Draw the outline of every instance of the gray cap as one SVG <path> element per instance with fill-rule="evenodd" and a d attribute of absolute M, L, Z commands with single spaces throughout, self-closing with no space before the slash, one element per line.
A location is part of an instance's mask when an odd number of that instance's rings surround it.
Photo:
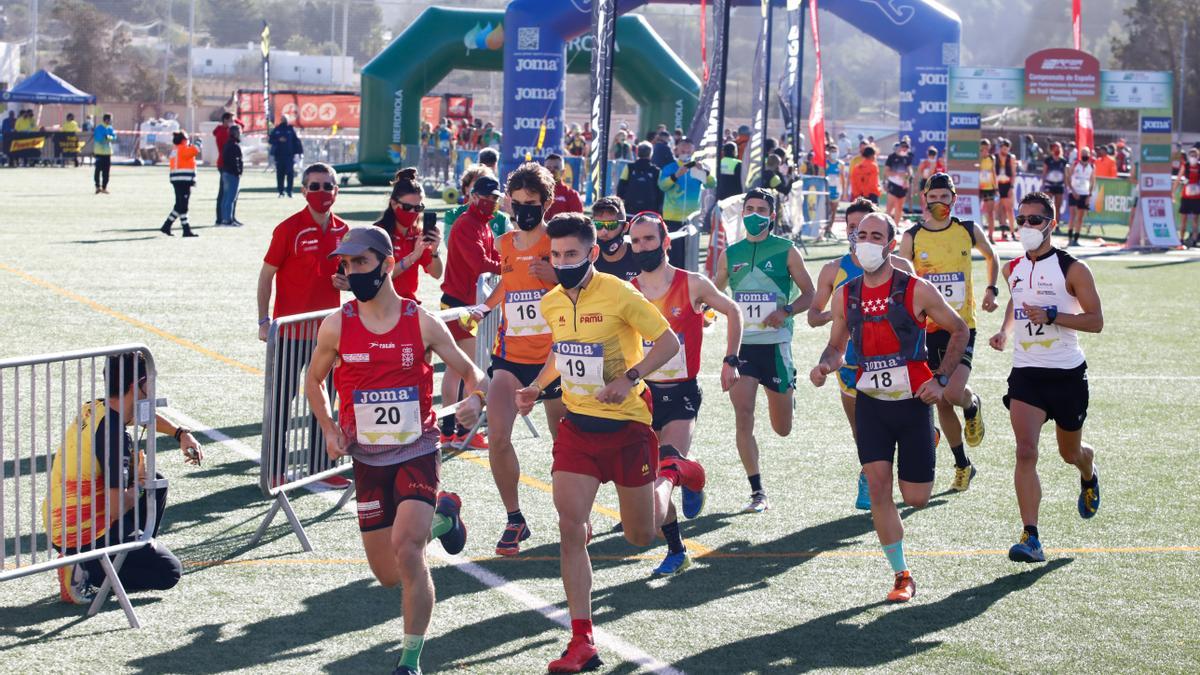
<path fill-rule="evenodd" d="M 329 256 L 330 258 L 340 255 L 358 256 L 369 250 L 375 251 L 385 258 L 393 255 L 393 248 L 391 240 L 386 231 L 379 227 L 372 226 L 356 226 L 350 228 L 337 247 Z"/>

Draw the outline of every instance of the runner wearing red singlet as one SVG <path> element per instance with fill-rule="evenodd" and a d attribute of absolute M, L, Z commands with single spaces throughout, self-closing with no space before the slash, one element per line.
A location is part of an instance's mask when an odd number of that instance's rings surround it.
<path fill-rule="evenodd" d="M 718 290 L 707 277 L 674 267 L 668 262 L 666 252 L 671 246 L 666 223 L 656 213 L 648 212 L 634 216 L 629 229 L 634 259 L 643 272 L 631 282 L 662 314 L 680 341 L 680 349 L 668 363 L 645 377 L 652 397 L 652 427 L 659 437 L 660 457 L 688 456 L 703 394 L 697 382 L 703 341 L 704 307 L 708 306 L 727 318 L 726 356 L 721 367 L 721 390 L 727 392 L 737 382 L 742 330 L 742 317 L 738 305 Z M 671 501 L 661 531 L 668 547 L 666 558 L 653 570 L 653 576 L 669 576 L 685 570 L 690 564 L 680 533 L 675 506 Z M 704 493 L 681 486 L 682 513 L 689 519 L 697 517 L 704 506 Z"/>
<path fill-rule="evenodd" d="M 969 333 L 966 324 L 929 282 L 893 268 L 890 259 L 896 245 L 894 220 L 884 214 L 872 213 L 859 222 L 853 256 L 864 273 L 834 291 L 833 318 L 830 340 L 809 378 L 818 388 L 843 365 L 847 342 L 852 336 L 857 359 L 855 422 L 858 453 L 869 485 L 872 516 L 879 540 L 896 576 L 887 600 L 902 603 L 915 596 L 915 584 L 904 560 L 903 529 L 892 495 L 892 464 L 896 461 L 900 491 L 907 506 L 918 508 L 928 504 L 934 475 L 935 451 L 932 404 L 940 399 L 950 377 L 941 369 L 954 370 L 965 349 Z M 930 370 L 925 342 L 925 319 L 930 318 L 951 332 L 943 364 L 936 374 Z"/>
<path fill-rule="evenodd" d="M 419 658 L 434 603 L 434 589 L 423 549 L 431 536 L 438 537 L 448 553 L 457 554 L 465 546 L 466 528 L 459 516 L 461 504 L 456 494 L 438 491 L 440 456 L 432 401 L 433 373 L 429 357 L 435 352 L 474 392 L 457 409 L 458 422 L 470 428 L 477 421 L 485 401 L 486 378 L 456 345 L 445 324 L 410 299 L 401 298 L 388 280 L 396 267 L 390 238 L 380 227 L 352 227 L 331 256 L 339 256 L 347 271 L 347 281 L 356 299 L 322 321 L 305 386 L 306 394 L 325 439 L 329 457 L 352 456 L 359 525 L 371 571 L 384 587 L 402 586 L 404 634 L 402 655 L 394 673 L 419 673 Z M 325 383 L 332 367 L 339 403 L 338 421 L 333 421 Z"/>

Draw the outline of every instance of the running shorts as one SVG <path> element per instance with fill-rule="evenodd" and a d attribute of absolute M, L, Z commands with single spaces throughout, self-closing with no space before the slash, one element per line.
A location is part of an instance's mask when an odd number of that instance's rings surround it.
<path fill-rule="evenodd" d="M 652 427 L 656 432 L 662 430 L 669 422 L 696 419 L 702 402 L 702 392 L 696 380 L 691 379 L 678 382 L 666 383 L 646 382 L 652 397 Z"/>
<path fill-rule="evenodd" d="M 888 181 L 887 184 L 887 191 L 891 196 L 899 198 L 905 198 L 908 194 L 908 188 L 900 186 Z"/>
<path fill-rule="evenodd" d="M 602 483 L 612 482 L 621 487 L 638 487 L 652 483 L 657 478 L 659 457 L 658 438 L 649 426 L 635 421 L 611 420 L 569 413 L 561 421 L 552 451 L 552 473 L 562 471 L 590 476 Z"/>
<path fill-rule="evenodd" d="M 1060 369 L 1031 367 L 1013 368 L 1008 378 L 1008 392 L 1003 398 L 1005 406 L 1010 407 L 1011 400 L 1018 400 L 1046 412 L 1046 420 L 1053 420 L 1058 427 L 1068 432 L 1077 431 L 1082 428 L 1088 412 L 1089 392 L 1087 377 L 1087 363 L 1072 369 Z"/>
<path fill-rule="evenodd" d="M 367 532 L 390 527 L 394 522 L 399 504 L 406 500 L 418 500 L 435 506 L 440 477 L 440 453 L 435 451 L 401 463 L 384 466 L 371 466 L 359 461 L 353 461 L 353 470 L 360 532 Z"/>
<path fill-rule="evenodd" d="M 938 330 L 934 332 L 927 333 L 926 340 L 928 355 L 928 364 L 931 370 L 935 371 L 940 368 L 952 334 L 944 330 Z M 968 342 L 960 363 L 968 368 L 972 368 L 974 347 L 977 333 L 976 329 L 970 329 Z"/>
<path fill-rule="evenodd" d="M 996 190 L 992 189 L 981 189 L 979 192 L 981 201 L 986 202 L 995 201 L 996 197 Z"/>
<path fill-rule="evenodd" d="M 1084 210 L 1090 210 L 1089 201 L 1090 203 L 1090 195 L 1078 195 L 1072 194 L 1068 196 L 1068 206 Z"/>
<path fill-rule="evenodd" d="M 741 375 L 755 378 L 765 387 L 775 392 L 784 393 L 794 388 L 796 375 L 790 351 L 790 343 L 780 343 L 776 344 L 742 344 L 738 355 L 741 362 L 739 369 Z"/>
<path fill-rule="evenodd" d="M 859 460 L 862 465 L 877 461 L 894 462 L 897 466 L 897 475 L 900 480 L 916 483 L 933 482 L 936 453 L 932 406 L 916 398 L 894 401 L 877 399 L 869 396 L 857 396 L 855 411 L 856 440 Z"/>
<path fill-rule="evenodd" d="M 523 364 L 507 360 L 493 354 L 491 358 L 491 364 L 488 369 L 488 375 L 491 379 L 495 371 L 506 371 L 514 375 L 523 387 L 530 386 L 540 373 L 543 368 L 543 364 Z M 549 386 L 542 390 L 537 400 L 549 400 L 561 398 L 561 378 L 556 378 Z"/>
<path fill-rule="evenodd" d="M 843 395 L 853 398 L 857 396 L 856 383 L 858 369 L 857 366 L 841 366 L 837 372 L 839 386 Z"/>
<path fill-rule="evenodd" d="M 1012 183 L 1000 183 L 998 186 L 998 195 L 1000 199 L 1005 199 L 1009 197 L 1012 191 Z"/>

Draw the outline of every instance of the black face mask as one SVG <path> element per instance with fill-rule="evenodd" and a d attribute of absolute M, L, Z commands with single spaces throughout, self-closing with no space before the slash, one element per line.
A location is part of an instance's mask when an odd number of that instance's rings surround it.
<path fill-rule="evenodd" d="M 347 274 L 350 289 L 355 297 L 360 302 L 368 302 L 375 298 L 387 277 L 383 272 L 383 261 L 380 262 L 375 269 L 368 272 Z"/>
<path fill-rule="evenodd" d="M 646 272 L 651 272 L 659 268 L 662 264 L 664 260 L 664 251 L 661 247 L 648 251 L 634 251 L 634 258 L 639 268 Z"/>
<path fill-rule="evenodd" d="M 564 289 L 573 289 L 579 286 L 591 268 L 592 264 L 590 259 L 585 258 L 582 262 L 570 267 L 553 267 L 557 278 Z"/>
<path fill-rule="evenodd" d="M 623 232 L 610 240 L 605 241 L 597 239 L 597 242 L 604 253 L 611 256 L 616 254 L 624 242 L 624 234 Z"/>
<path fill-rule="evenodd" d="M 543 215 L 543 209 L 540 205 L 520 204 L 513 203 L 512 207 L 514 214 L 514 219 L 518 227 L 523 231 L 530 231 L 535 228 L 541 223 Z"/>

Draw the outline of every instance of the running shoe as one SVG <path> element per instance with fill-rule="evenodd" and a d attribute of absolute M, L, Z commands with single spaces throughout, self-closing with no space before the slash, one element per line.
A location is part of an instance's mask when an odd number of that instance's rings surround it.
<path fill-rule="evenodd" d="M 595 647 L 587 637 L 581 636 L 573 636 L 560 658 L 550 662 L 548 669 L 550 673 L 577 673 L 596 669 L 603 664 Z"/>
<path fill-rule="evenodd" d="M 752 493 L 749 503 L 742 509 L 742 513 L 761 513 L 769 509 L 769 504 L 766 496 L 765 491 L 757 491 Z"/>
<path fill-rule="evenodd" d="M 439 444 L 445 449 L 451 446 L 456 446 L 462 439 L 456 434 L 452 434 L 448 435 L 443 433 L 439 433 Z"/>
<path fill-rule="evenodd" d="M 1031 563 L 1040 562 L 1045 562 L 1045 557 L 1043 549 L 1038 538 L 1031 535 L 1027 531 L 1023 531 L 1020 541 L 1012 546 L 1009 550 L 1008 555 L 1010 561 Z"/>
<path fill-rule="evenodd" d="M 496 547 L 495 551 L 497 555 L 508 556 L 514 556 L 518 554 L 520 550 L 520 542 L 527 540 L 531 536 L 531 532 L 526 523 L 508 523 Z"/>
<path fill-rule="evenodd" d="M 661 564 L 653 570 L 652 576 L 656 577 L 671 576 L 680 573 L 689 568 L 691 564 L 691 560 L 686 551 L 681 551 L 677 553 L 668 552 Z"/>
<path fill-rule="evenodd" d="M 681 486 L 681 500 L 682 512 L 686 519 L 692 519 L 698 517 L 702 511 L 706 501 L 706 496 L 704 491 L 694 491 L 685 486 Z"/>
<path fill-rule="evenodd" d="M 855 501 L 855 508 L 861 510 L 870 510 L 871 504 L 868 482 L 864 472 L 860 472 L 858 479 L 857 497 Z"/>
<path fill-rule="evenodd" d="M 706 475 L 703 467 L 696 461 L 679 456 L 677 457 L 667 457 L 660 460 L 659 469 L 674 469 L 680 478 L 678 484 L 696 492 L 702 492 L 706 481 Z"/>
<path fill-rule="evenodd" d="M 343 475 L 334 475 L 317 482 L 331 489 L 346 489 L 351 485 L 351 481 Z"/>
<path fill-rule="evenodd" d="M 438 537 L 445 551 L 452 555 L 460 553 L 465 546 L 467 535 L 467 528 L 461 517 L 461 500 L 457 494 L 450 492 L 441 492 L 438 496 L 435 512 L 452 519 L 453 525 L 450 530 Z"/>
<path fill-rule="evenodd" d="M 408 666 L 399 665 L 392 671 L 392 675 L 421 675 L 421 671 L 418 669 L 414 669 Z"/>
<path fill-rule="evenodd" d="M 908 570 L 906 570 L 895 574 L 894 586 L 887 596 L 887 601 L 893 603 L 900 603 L 909 601 L 915 596 L 916 590 L 916 586 L 911 574 Z"/>
<path fill-rule="evenodd" d="M 973 394 L 972 399 L 972 403 L 976 410 L 976 415 L 971 418 L 964 418 L 964 435 L 968 446 L 972 447 L 976 447 L 980 445 L 984 437 L 985 431 L 985 427 L 982 415 L 981 400 L 977 394 Z"/>
<path fill-rule="evenodd" d="M 1080 494 L 1078 500 L 1078 510 L 1081 517 L 1085 519 L 1090 519 L 1095 515 L 1100 506 L 1100 494 L 1098 474 L 1098 469 L 1093 463 L 1093 476 L 1095 480 L 1095 487 L 1081 487 Z"/>
<path fill-rule="evenodd" d="M 78 605 L 90 604 L 94 599 L 96 592 L 90 585 L 88 573 L 80 563 L 69 566 L 61 567 L 57 569 L 60 586 L 60 598 L 62 602 Z"/>
<path fill-rule="evenodd" d="M 489 445 L 486 436 L 477 432 L 466 444 L 466 447 L 473 450 L 482 451 L 488 451 Z M 458 441 L 461 442 L 463 437 L 459 436 Z"/>
<path fill-rule="evenodd" d="M 955 467 L 955 474 L 949 489 L 958 492 L 963 492 L 968 489 L 972 480 L 978 472 L 972 464 L 965 467 Z"/>

